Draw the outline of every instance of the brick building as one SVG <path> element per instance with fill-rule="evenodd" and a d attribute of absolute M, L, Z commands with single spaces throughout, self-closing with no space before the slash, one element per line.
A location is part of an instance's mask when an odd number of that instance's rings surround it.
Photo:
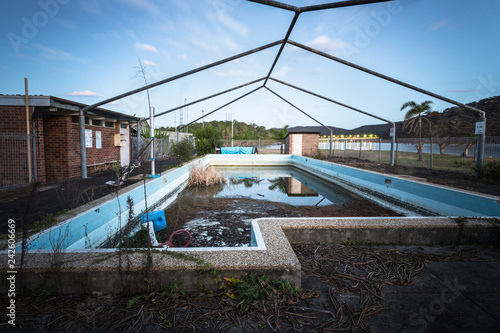
<path fill-rule="evenodd" d="M 2 120 L 0 124 L 0 188 L 24 184 L 28 183 L 28 148 L 31 156 L 31 166 L 33 178 L 43 183 L 52 183 L 81 176 L 80 137 L 79 110 L 87 105 L 72 101 L 50 96 L 29 96 L 29 123 L 31 136 L 28 147 L 25 99 L 25 95 L 0 95 L 0 116 Z M 88 111 L 85 116 L 86 159 L 88 173 L 113 168 L 118 159 L 122 166 L 129 164 L 131 154 L 130 125 L 138 122 L 139 118 L 101 108 L 96 108 Z"/>
<path fill-rule="evenodd" d="M 285 154 L 292 154 L 296 155 L 314 157 L 318 154 L 320 132 L 312 131 L 296 131 L 290 130 L 285 138 Z"/>

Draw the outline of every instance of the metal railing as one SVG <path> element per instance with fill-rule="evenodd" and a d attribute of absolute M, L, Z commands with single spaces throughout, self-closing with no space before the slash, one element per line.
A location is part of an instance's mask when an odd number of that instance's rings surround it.
<path fill-rule="evenodd" d="M 36 181 L 36 161 L 33 156 L 36 156 L 36 147 L 33 134 L 28 135 L 20 133 L 0 133 L 0 189 L 6 189 L 25 185 L 29 183 L 28 156 L 28 147 L 27 142 L 31 139 L 31 153 L 32 179 Z"/>
<path fill-rule="evenodd" d="M 166 138 L 155 138 L 155 150 L 157 159 L 162 158 L 173 155 L 173 142 Z M 132 159 L 135 159 L 140 150 L 138 152 L 137 137 L 132 137 Z M 149 161 L 151 157 L 151 153 L 148 148 L 143 154 L 144 155 L 141 160 L 147 160 Z M 148 143 L 150 139 L 143 138 L 141 144 L 141 150 Z"/>
<path fill-rule="evenodd" d="M 477 161 L 478 149 L 478 141 L 477 137 L 450 137 L 446 138 L 400 138 L 396 140 L 395 159 L 395 164 L 403 166 L 454 170 L 473 173 Z M 336 138 L 333 142 L 333 152 L 335 157 L 350 158 L 357 158 L 382 163 L 389 163 L 390 144 L 390 140 L 363 138 Z M 500 137 L 492 137 L 486 137 L 485 144 L 485 159 L 486 163 L 500 159 Z M 329 139 L 320 139 L 319 148 L 324 151 L 329 149 Z M 419 150 L 421 146 L 422 158 L 420 161 Z"/>

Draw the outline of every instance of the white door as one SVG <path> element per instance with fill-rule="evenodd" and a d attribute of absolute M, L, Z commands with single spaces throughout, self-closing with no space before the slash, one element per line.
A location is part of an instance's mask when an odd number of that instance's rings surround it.
<path fill-rule="evenodd" d="M 120 156 L 121 166 L 127 166 L 130 162 L 130 144 L 129 129 L 129 125 L 127 124 L 120 124 Z"/>
<path fill-rule="evenodd" d="M 300 134 L 294 134 L 296 135 L 291 135 L 291 145 L 292 149 L 291 154 L 302 156 L 302 135 Z"/>

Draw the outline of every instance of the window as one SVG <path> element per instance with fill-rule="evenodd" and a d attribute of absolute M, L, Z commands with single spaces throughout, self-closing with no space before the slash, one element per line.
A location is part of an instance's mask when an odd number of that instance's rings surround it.
<path fill-rule="evenodd" d="M 104 126 L 106 127 L 113 128 L 115 127 L 115 123 L 110 121 L 105 121 L 105 125 Z"/>
<path fill-rule="evenodd" d="M 78 124 L 79 122 L 79 116 L 72 116 L 71 119 L 72 123 Z"/>
<path fill-rule="evenodd" d="M 126 129 L 127 129 L 128 125 L 129 124 L 120 124 L 120 127 Z"/>
<path fill-rule="evenodd" d="M 103 126 L 103 122 L 104 121 L 100 120 L 93 119 L 92 121 L 92 125 L 95 126 Z"/>

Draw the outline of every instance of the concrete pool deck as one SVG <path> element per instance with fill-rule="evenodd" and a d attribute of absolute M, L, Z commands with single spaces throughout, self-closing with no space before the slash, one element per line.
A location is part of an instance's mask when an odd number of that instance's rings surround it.
<path fill-rule="evenodd" d="M 252 221 L 259 224 L 260 232 L 255 235 L 258 240 L 261 236 L 258 247 L 234 248 L 196 248 L 157 250 L 152 253 L 153 263 L 149 282 L 151 288 L 160 289 L 161 285 L 168 285 L 173 282 L 180 282 L 185 290 L 198 290 L 200 281 L 212 285 L 215 275 L 209 275 L 200 279 L 200 271 L 206 272 L 215 270 L 217 276 L 239 276 L 251 272 L 268 275 L 271 279 L 286 278 L 301 286 L 301 268 L 300 263 L 292 249 L 291 244 L 318 242 L 371 242 L 383 244 L 426 244 L 461 243 L 466 244 L 498 241 L 499 228 L 490 221 L 482 219 L 472 219 L 460 224 L 453 218 L 265 218 Z M 50 251 L 27 253 L 23 273 L 25 287 L 29 290 L 37 290 L 45 286 L 52 286 L 64 294 L 98 291 L 105 293 L 117 293 L 127 290 L 134 293 L 144 292 L 146 285 L 144 281 L 146 255 L 144 251 L 132 248 L 128 254 L 114 249 L 89 249 L 87 250 L 64 250 L 54 253 Z M 8 273 L 6 253 L 1 255 L 2 278 L 6 280 Z M 2 284 L 2 292 L 6 292 L 7 285 Z M 203 269 L 203 264 L 209 265 Z"/>

